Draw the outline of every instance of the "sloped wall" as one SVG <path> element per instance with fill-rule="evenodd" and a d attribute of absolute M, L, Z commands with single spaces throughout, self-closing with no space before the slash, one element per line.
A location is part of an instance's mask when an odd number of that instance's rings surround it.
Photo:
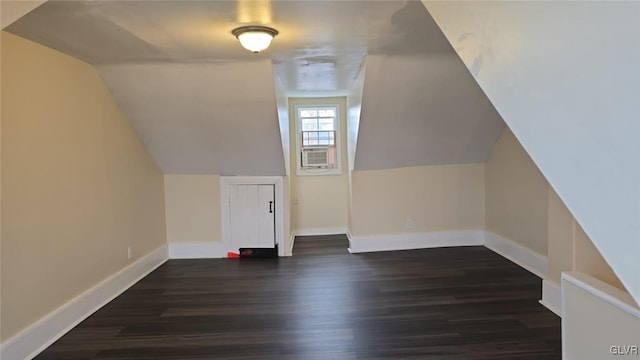
<path fill-rule="evenodd" d="M 548 280 L 559 286 L 562 272 L 571 271 L 579 271 L 624 290 L 624 287 L 572 215 L 527 154 L 525 150 L 509 129 L 505 130 L 494 147 L 485 165 L 486 213 L 486 229 L 502 236 L 534 252 L 547 257 L 548 261 Z"/>
<path fill-rule="evenodd" d="M 640 166 L 637 160 L 640 149 L 640 124 L 637 120 L 640 106 L 634 96 L 640 89 L 640 73 L 636 70 L 640 59 L 640 40 L 636 35 L 640 30 L 640 3 L 632 2 L 445 2 L 422 0 L 426 7 L 469 70 L 537 165 L 634 298 L 640 300 L 640 263 L 637 258 L 640 248 L 640 194 L 637 185 L 640 181 Z"/>
<path fill-rule="evenodd" d="M 504 127 L 504 122 L 469 74 L 465 72 L 465 68 L 453 51 L 392 56 L 368 55 L 366 59 L 366 70 L 354 167 L 355 170 L 376 170 L 428 165 L 483 163 L 496 140 Z"/>
<path fill-rule="evenodd" d="M 58 52 L 10 34 L 2 32 L 2 276 L 2 341 L 6 340 L 129 264 L 165 244 L 164 195 L 162 174 L 92 66 Z M 127 249 L 133 246 L 134 256 L 128 261 Z"/>
<path fill-rule="evenodd" d="M 265 175 L 286 175 L 282 136 L 278 116 L 278 106 L 271 62 L 268 58 L 252 61 L 99 65 L 97 69 L 142 140 L 164 173 L 238 175 L 254 176 Z"/>
<path fill-rule="evenodd" d="M 547 195 L 548 183 L 508 128 L 503 133 L 494 146 L 485 164 L 486 218 L 486 229 L 511 240 L 541 255 L 547 256 Z"/>
<path fill-rule="evenodd" d="M 0 2 L 0 24 L 3 29 L 18 19 L 42 4 L 48 0 L 22 0 L 20 1 L 4 1 Z"/>
<path fill-rule="evenodd" d="M 550 186 L 548 191 L 549 211 L 549 225 L 548 229 L 549 237 L 549 280 L 560 285 L 562 272 L 571 271 L 578 271 L 604 282 L 626 292 L 625 288 L 603 257 L 573 217 L 552 188 Z"/>

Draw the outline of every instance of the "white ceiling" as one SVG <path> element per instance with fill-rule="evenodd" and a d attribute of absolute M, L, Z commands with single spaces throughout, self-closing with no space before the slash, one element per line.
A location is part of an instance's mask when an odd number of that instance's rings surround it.
<path fill-rule="evenodd" d="M 410 53 L 422 50 L 432 42 L 419 41 L 430 34 L 419 34 L 415 30 L 423 25 L 415 22 L 423 20 L 416 12 L 427 12 L 419 1 L 294 1 L 241 0 L 237 1 L 50 1 L 10 26 L 8 31 L 51 47 L 93 64 L 148 63 L 152 62 L 181 63 L 233 61 L 259 61 L 266 58 L 273 59 L 275 70 L 284 82 L 288 91 L 334 91 L 348 91 L 366 54 L 387 54 Z M 238 26 L 257 23 L 275 27 L 280 31 L 271 48 L 256 56 L 243 49 L 231 34 L 231 30 Z M 432 30 L 439 31 L 433 23 Z"/>
<path fill-rule="evenodd" d="M 354 81 L 365 61 L 370 64 L 365 73 L 362 121 L 359 142 L 368 150 L 356 157 L 356 168 L 383 168 L 434 163 L 482 161 L 495 141 L 502 125 L 498 115 L 487 109 L 486 98 L 479 96 L 475 83 L 464 66 L 433 67 L 435 57 L 449 56 L 455 62 L 455 54 L 420 1 L 294 1 L 241 0 L 237 1 L 49 1 L 10 25 L 6 30 L 94 64 L 162 170 L 169 173 L 209 173 L 255 175 L 277 175 L 286 173 L 277 115 L 276 99 L 274 73 L 288 96 L 333 96 L 353 94 Z M 257 56 L 242 48 L 230 32 L 233 28 L 247 24 L 262 24 L 274 27 L 280 31 L 271 48 Z M 438 76 L 453 78 L 445 93 L 428 81 Z M 442 148 L 437 159 L 430 158 L 434 153 L 422 143 L 441 144 L 450 141 L 455 145 Z M 428 132 L 445 124 L 469 127 L 461 132 Z M 384 148 L 405 148 L 397 152 L 389 152 L 386 159 L 374 154 L 371 144 Z M 397 116 L 415 106 L 406 122 L 398 121 Z M 453 117 L 471 116 L 474 120 L 451 122 Z M 435 102 L 440 107 L 432 111 L 425 107 Z M 475 156 L 459 156 L 466 151 Z M 422 94 L 432 98 L 423 102 Z M 378 73 L 368 74 L 374 67 Z M 394 127 L 384 122 L 393 121 Z"/>

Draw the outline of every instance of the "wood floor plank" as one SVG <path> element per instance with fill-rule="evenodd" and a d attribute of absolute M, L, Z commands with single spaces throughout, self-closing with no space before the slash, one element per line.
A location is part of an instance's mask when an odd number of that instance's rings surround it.
<path fill-rule="evenodd" d="M 560 319 L 539 304 L 541 285 L 540 279 L 483 247 L 462 247 L 359 254 L 347 253 L 348 240 L 343 236 L 297 237 L 293 257 L 276 259 L 234 259 L 170 260 L 91 316 L 39 355 L 37 359 L 151 360 L 226 359 L 561 359 Z"/>

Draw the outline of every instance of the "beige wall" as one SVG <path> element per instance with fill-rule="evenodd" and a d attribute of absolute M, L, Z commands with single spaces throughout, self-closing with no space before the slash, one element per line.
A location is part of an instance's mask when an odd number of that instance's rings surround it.
<path fill-rule="evenodd" d="M 291 151 L 290 157 L 291 197 L 291 227 L 294 232 L 308 230 L 325 229 L 348 228 L 348 201 L 349 197 L 346 115 L 346 101 L 344 97 L 337 98 L 308 99 L 300 98 L 289 98 L 290 112 L 289 116 L 291 130 L 290 143 L 290 149 L 296 149 L 296 143 L 297 135 L 295 129 L 296 123 L 295 105 L 338 104 L 340 109 L 341 147 L 341 162 L 342 174 L 338 175 L 310 176 L 296 174 L 297 158 L 297 151 Z"/>
<path fill-rule="evenodd" d="M 2 212 L 1 210 L 2 206 L 0 206 L 0 343 L 2 343 L 3 336 L 2 325 L 2 268 L 1 264 L 2 256 Z M 2 150 L 2 115 L 1 111 L 2 107 L 2 86 L 0 86 L 0 204 L 2 204 Z M 2 56 L 0 56 L 0 84 L 2 84 Z M 2 41 L 3 37 L 0 35 L 0 55 L 3 50 Z"/>
<path fill-rule="evenodd" d="M 548 257 L 548 280 L 559 285 L 562 272 L 575 270 L 583 272 L 619 288 L 623 288 L 620 282 L 589 239 L 584 233 L 570 212 L 539 171 L 510 130 L 506 129 L 492 150 L 485 166 L 486 192 L 486 213 L 487 229 Z"/>
<path fill-rule="evenodd" d="M 467 164 L 465 165 L 446 165 L 413 167 L 383 170 L 353 171 L 352 176 L 351 232 L 355 236 L 430 232 L 434 231 L 484 229 L 484 164 Z M 407 230 L 406 223 L 410 217 L 413 221 L 413 227 Z"/>
<path fill-rule="evenodd" d="M 548 183 L 509 129 L 505 129 L 490 153 L 485 166 L 486 206 L 486 229 L 509 239 L 541 255 L 547 255 L 547 193 Z"/>
<path fill-rule="evenodd" d="M 595 278 L 623 290 L 626 290 L 621 282 L 607 263 L 579 224 L 575 223 L 574 254 L 574 270 L 590 275 Z"/>
<path fill-rule="evenodd" d="M 168 243 L 189 243 L 222 242 L 221 205 L 220 176 L 203 174 L 164 174 L 165 187 L 167 240 Z M 283 190 L 284 202 L 283 206 L 285 255 L 290 255 L 290 208 L 289 177 L 285 176 L 283 180 Z"/>
<path fill-rule="evenodd" d="M 193 242 L 222 242 L 221 223 L 220 179 L 218 175 L 165 174 L 165 188 L 167 235 L 168 243 Z"/>
<path fill-rule="evenodd" d="M 292 230 L 299 231 L 319 229 L 325 229 L 346 228 L 348 224 L 348 185 L 343 175 L 330 176 L 300 176 L 293 180 L 292 193 Z"/>
<path fill-rule="evenodd" d="M 551 187 L 549 187 L 549 254 L 548 258 L 549 270 L 549 280 L 560 285 L 562 271 L 579 271 L 625 291 L 625 288 L 591 241 L 573 217 L 562 201 Z"/>
<path fill-rule="evenodd" d="M 2 29 L 8 26 L 12 23 L 42 4 L 48 0 L 30 0 L 8 1 L 2 0 L 4 1 L 0 1 L 0 24 Z"/>
<path fill-rule="evenodd" d="M 129 264 L 166 243 L 162 174 L 140 141 L 92 66 L 63 54 L 7 33 L 2 32 L 2 219 L 2 340 L 6 340 L 23 329 Z M 127 249 L 131 245 L 134 250 L 134 259 L 127 260 Z"/>
<path fill-rule="evenodd" d="M 353 234 L 352 233 L 351 229 L 353 229 L 353 206 L 352 202 L 353 198 L 353 170 L 349 169 L 348 172 L 348 198 L 347 209 L 348 217 L 347 228 L 349 232 L 349 235 Z"/>
<path fill-rule="evenodd" d="M 594 359 L 600 360 L 609 359 L 638 359 L 637 354 L 617 355 L 610 352 L 611 346 L 640 346 L 640 311 L 632 298 L 627 293 L 611 287 L 585 275 L 573 273 L 572 276 L 579 276 L 580 287 L 569 281 L 563 281 L 563 307 L 564 311 L 562 319 L 562 333 L 564 354 L 563 359 L 571 360 Z M 606 294 L 607 297 L 594 296 L 594 294 Z M 591 290 L 586 292 L 585 288 Z"/>

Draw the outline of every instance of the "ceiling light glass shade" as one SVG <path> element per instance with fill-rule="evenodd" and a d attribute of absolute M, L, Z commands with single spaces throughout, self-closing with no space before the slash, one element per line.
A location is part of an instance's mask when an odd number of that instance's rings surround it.
<path fill-rule="evenodd" d="M 232 34 L 237 37 L 243 47 L 252 52 L 257 53 L 269 47 L 273 38 L 278 34 L 278 31 L 272 28 L 261 26 L 245 26 L 237 28 L 232 31 Z"/>

